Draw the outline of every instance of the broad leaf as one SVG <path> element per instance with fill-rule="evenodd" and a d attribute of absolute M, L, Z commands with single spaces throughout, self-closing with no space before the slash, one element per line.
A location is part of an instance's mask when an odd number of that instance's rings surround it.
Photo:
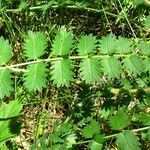
<path fill-rule="evenodd" d="M 25 55 L 28 59 L 28 60 L 35 59 L 37 59 L 42 56 L 45 52 L 46 47 L 47 45 L 47 41 L 44 35 L 40 32 L 35 32 L 29 31 L 28 34 L 25 39 L 24 48 L 23 46 Z"/>
<path fill-rule="evenodd" d="M 150 55 L 150 43 L 144 42 L 146 41 L 141 41 L 139 44 L 139 48 L 141 53 L 145 55 Z"/>
<path fill-rule="evenodd" d="M 91 34 L 89 35 L 82 35 L 80 39 L 79 38 L 77 46 L 77 50 L 80 56 L 81 55 L 86 55 L 94 52 L 95 49 L 97 45 L 96 46 L 97 39 L 96 41 L 96 37 L 95 37 Z"/>
<path fill-rule="evenodd" d="M 112 53 L 115 52 L 116 46 L 116 38 L 111 34 L 107 35 L 106 37 L 102 37 L 102 39 L 100 41 L 100 52 L 106 54 Z"/>
<path fill-rule="evenodd" d="M 99 60 L 96 58 L 86 58 L 85 60 L 84 58 L 80 64 L 80 73 L 83 80 L 86 80 L 84 81 L 88 84 L 96 82 L 99 82 L 100 80 L 100 78 L 102 74 L 101 66 Z"/>
<path fill-rule="evenodd" d="M 67 86 L 67 87 L 69 86 L 71 81 L 73 80 L 73 76 L 72 65 L 70 60 L 62 59 L 64 60 L 60 60 L 52 62 L 51 70 L 52 69 L 51 74 L 52 76 L 51 78 L 53 81 L 55 85 L 56 83 L 57 87 L 63 86 Z"/>
<path fill-rule="evenodd" d="M 146 29 L 149 29 L 150 27 L 150 16 L 149 14 L 146 18 L 146 19 L 143 24 Z"/>
<path fill-rule="evenodd" d="M 104 74 L 105 74 L 109 77 L 107 78 L 120 78 L 121 69 L 121 65 L 119 61 L 115 57 L 111 56 L 112 57 L 105 57 L 101 59 L 101 62 L 103 66 L 103 70 Z"/>
<path fill-rule="evenodd" d="M 129 119 L 127 115 L 124 111 L 120 109 L 115 115 L 110 117 L 109 119 L 109 123 L 112 130 L 121 130 L 127 127 L 130 123 Z"/>
<path fill-rule="evenodd" d="M 100 128 L 100 125 L 94 120 L 92 120 L 89 125 L 88 125 L 82 129 L 82 136 L 86 138 L 92 138 L 95 134 L 99 132 Z"/>
<path fill-rule="evenodd" d="M 57 36 L 56 34 L 54 41 L 53 39 L 52 50 L 52 55 L 58 55 L 56 56 L 60 55 L 60 56 L 69 54 L 69 53 L 73 46 L 73 35 L 71 31 L 67 32 L 65 28 L 63 27 L 57 32 Z"/>
<path fill-rule="evenodd" d="M 3 103 L 0 109 L 0 142 L 7 140 L 16 135 L 19 131 L 19 125 L 17 121 L 17 118 L 15 118 L 19 115 L 22 108 L 22 104 L 17 101 L 19 100 L 14 100 L 16 101 L 11 101 L 11 102 L 7 104 Z"/>
<path fill-rule="evenodd" d="M 9 61 L 10 61 L 10 60 L 12 56 L 12 48 L 9 44 L 8 40 L 4 40 L 4 38 L 2 37 L 0 37 L 0 65 L 4 65 L 5 64 Z"/>
<path fill-rule="evenodd" d="M 13 91 L 12 83 L 13 83 L 11 79 L 12 75 L 11 77 L 11 72 L 7 69 L 0 69 L 0 99 L 4 98 L 5 96 L 9 96 L 11 92 L 12 91 Z"/>
<path fill-rule="evenodd" d="M 124 58 L 123 62 L 125 67 L 130 74 L 132 74 L 132 73 L 136 75 L 137 74 L 139 74 L 144 71 L 144 70 L 140 57 L 136 55 L 134 55 Z"/>
<path fill-rule="evenodd" d="M 132 47 L 133 41 L 130 39 L 125 38 L 123 37 L 119 37 L 116 44 L 116 53 L 128 53 L 132 51 Z"/>
<path fill-rule="evenodd" d="M 130 131 L 126 131 L 122 133 L 121 132 L 118 136 L 117 134 L 117 142 L 120 149 L 121 150 L 141 150 L 140 146 L 141 144 L 139 142 L 137 137 Z"/>
<path fill-rule="evenodd" d="M 146 71 L 148 71 L 150 75 L 150 58 L 145 59 L 143 62 L 144 67 L 145 66 Z"/>
<path fill-rule="evenodd" d="M 46 66 L 43 62 L 39 62 L 41 63 L 32 64 L 28 66 L 27 71 L 24 75 L 25 78 L 24 79 L 25 82 L 24 83 L 25 87 L 30 91 L 31 91 L 35 90 L 33 91 L 39 90 L 37 91 L 42 91 L 42 88 L 45 87 L 46 87 L 46 81 L 47 83 L 46 76 L 46 70 L 47 72 Z"/>
<path fill-rule="evenodd" d="M 102 150 L 103 145 L 97 142 L 92 140 L 89 144 L 89 146 L 88 146 L 90 150 Z"/>

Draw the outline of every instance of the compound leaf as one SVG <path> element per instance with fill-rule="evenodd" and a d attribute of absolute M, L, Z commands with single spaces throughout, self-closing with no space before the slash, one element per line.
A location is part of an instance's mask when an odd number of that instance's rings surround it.
<path fill-rule="evenodd" d="M 47 45 L 47 41 L 44 35 L 40 32 L 35 32 L 29 31 L 28 34 L 25 39 L 24 48 L 25 55 L 28 59 L 29 60 L 33 59 L 37 59 L 42 56 L 45 52 L 46 47 Z"/>
<path fill-rule="evenodd" d="M 116 52 L 119 53 L 128 53 L 132 51 L 132 47 L 133 41 L 130 39 L 122 37 L 119 37 L 116 44 Z"/>
<path fill-rule="evenodd" d="M 104 54 L 113 53 L 115 50 L 116 43 L 116 39 L 114 35 L 110 34 L 105 37 L 101 37 L 103 38 L 100 40 L 100 52 Z"/>
<path fill-rule="evenodd" d="M 144 70 L 140 57 L 136 55 L 131 55 L 131 56 L 124 58 L 123 62 L 125 67 L 130 74 L 132 74 L 133 72 L 134 75 L 139 74 L 144 71 Z"/>
<path fill-rule="evenodd" d="M 5 64 L 11 59 L 12 55 L 12 48 L 9 44 L 8 40 L 4 40 L 4 38 L 2 37 L 0 37 L 0 65 L 4 65 Z"/>
<path fill-rule="evenodd" d="M 57 33 L 53 42 L 52 47 L 52 55 L 57 55 L 55 56 L 62 55 L 60 56 L 64 55 L 67 55 L 73 46 L 73 35 L 71 31 L 67 32 L 65 28 L 63 26 Z"/>
<path fill-rule="evenodd" d="M 12 75 L 11 77 L 11 73 L 10 70 L 6 69 L 0 69 L 0 99 L 3 99 L 6 95 L 8 97 L 10 95 L 11 91 L 13 91 L 12 83 L 13 83 L 11 79 Z"/>
<path fill-rule="evenodd" d="M 79 55 L 86 55 L 92 53 L 93 51 L 96 47 L 97 46 L 96 43 L 97 42 L 96 37 L 91 34 L 89 35 L 82 35 L 78 41 L 77 48 L 77 52 L 78 50 Z"/>
<path fill-rule="evenodd" d="M 96 58 L 86 58 L 85 60 L 84 58 L 80 64 L 80 72 L 81 76 L 86 83 L 88 84 L 96 82 L 99 82 L 100 80 L 100 78 L 102 74 L 101 66 L 99 60 Z"/>
<path fill-rule="evenodd" d="M 70 83 L 73 79 L 73 74 L 74 74 L 72 70 L 72 65 L 70 60 L 64 59 L 62 60 L 60 60 L 52 62 L 51 70 L 52 68 L 51 75 L 52 75 L 51 79 L 53 80 L 54 84 L 58 85 L 56 86 L 58 87 L 63 86 L 67 86 L 67 88 L 70 84 Z"/>
<path fill-rule="evenodd" d="M 130 131 L 126 131 L 122 133 L 121 132 L 118 136 L 117 134 L 117 141 L 118 145 L 121 150 L 141 150 L 140 146 L 141 144 L 139 142 L 137 137 Z"/>
<path fill-rule="evenodd" d="M 150 43 L 144 42 L 146 41 L 141 41 L 139 44 L 139 48 L 142 54 L 145 55 L 150 55 Z"/>
<path fill-rule="evenodd" d="M 46 64 L 43 63 L 43 62 L 39 62 L 41 63 L 32 64 L 28 66 L 27 71 L 24 75 L 25 78 L 24 79 L 25 82 L 24 83 L 25 87 L 30 91 L 32 91 L 35 90 L 33 91 L 39 90 L 37 91 L 42 91 L 42 88 L 45 87 L 46 87 L 46 73 L 47 69 L 46 68 Z"/>
<path fill-rule="evenodd" d="M 129 119 L 126 113 L 121 109 L 115 114 L 115 115 L 110 117 L 109 119 L 109 123 L 112 130 L 121 130 L 127 127 L 130 123 Z"/>
<path fill-rule="evenodd" d="M 119 61 L 115 57 L 111 56 L 112 57 L 105 57 L 101 59 L 101 62 L 103 66 L 103 70 L 104 74 L 105 74 L 109 77 L 107 78 L 119 78 L 120 77 L 121 69 L 121 65 Z"/>

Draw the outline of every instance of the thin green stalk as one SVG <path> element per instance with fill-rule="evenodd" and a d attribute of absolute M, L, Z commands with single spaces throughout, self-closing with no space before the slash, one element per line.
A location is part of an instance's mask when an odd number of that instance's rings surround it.
<path fill-rule="evenodd" d="M 43 62 L 49 62 L 54 61 L 61 60 L 64 58 L 62 57 L 58 57 L 54 58 L 40 59 L 34 61 L 30 61 L 23 63 L 11 65 L 2 67 L 0 67 L 0 69 L 4 69 L 7 68 L 13 71 L 17 71 L 17 72 L 21 71 L 25 71 L 26 70 L 22 69 L 17 68 L 19 67 L 25 66 L 38 63 Z M 69 56 L 69 59 L 72 60 L 80 59 L 84 59 L 90 57 L 87 55 L 83 55 L 85 56 Z M 115 54 L 112 56 L 117 57 L 128 57 L 132 55 L 130 54 Z M 110 57 L 110 55 L 109 55 L 103 54 L 105 55 L 95 55 L 91 57 L 93 58 L 99 58 Z M 143 58 L 147 58 L 147 56 L 142 56 L 142 55 L 139 57 Z"/>
<path fill-rule="evenodd" d="M 128 130 L 132 132 L 137 132 L 150 129 L 150 126 L 145 127 L 131 130 Z M 121 132 L 119 133 L 118 133 L 110 135 L 104 137 L 105 139 L 109 139 L 115 137 L 121 133 L 123 133 Z M 88 141 L 83 141 L 75 143 L 75 145 L 86 144 L 84 143 L 88 143 L 92 140 L 86 140 Z"/>
<path fill-rule="evenodd" d="M 74 5 L 69 5 L 65 6 L 65 8 L 76 9 L 82 9 L 92 12 L 100 13 L 104 11 L 103 10 L 99 10 L 94 8 L 85 7 L 81 7 Z M 37 10 L 41 9 L 41 11 L 44 5 L 40 5 L 42 6 L 38 6 L 28 7 L 29 10 Z M 9 12 L 17 13 L 18 11 L 17 10 L 19 9 L 7 9 L 4 11 Z M 107 14 L 111 16 L 116 17 L 117 17 L 117 15 L 106 11 L 107 10 L 109 9 L 105 9 L 106 15 Z M 60 5 L 54 5 L 49 8 L 54 9 L 61 7 L 62 7 L 61 3 Z"/>
<path fill-rule="evenodd" d="M 129 26 L 134 37 L 135 38 L 137 39 L 137 37 L 130 23 L 126 13 L 124 10 L 124 9 L 120 1 L 121 0 L 118 0 L 119 4 L 121 8 L 125 18 Z"/>

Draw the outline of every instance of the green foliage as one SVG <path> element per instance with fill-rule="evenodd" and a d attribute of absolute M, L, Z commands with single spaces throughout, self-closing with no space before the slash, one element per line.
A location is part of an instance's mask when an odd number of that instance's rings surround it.
<path fill-rule="evenodd" d="M 121 130 L 127 127 L 128 127 L 128 126 L 130 123 L 129 119 L 127 115 L 124 110 L 122 110 L 120 109 L 115 115 L 110 117 L 109 119 L 109 123 L 112 130 Z"/>
<path fill-rule="evenodd" d="M 100 52 L 104 54 L 109 54 L 114 52 L 116 47 L 116 37 L 115 39 L 114 35 L 110 34 L 109 35 L 108 34 L 105 38 L 104 35 L 100 41 Z"/>
<path fill-rule="evenodd" d="M 25 54 L 25 56 L 29 59 L 27 60 L 37 59 L 42 56 L 45 52 L 45 49 L 47 45 L 47 41 L 45 37 L 41 32 L 37 32 L 35 33 L 31 31 L 29 31 L 27 37 L 25 39 L 24 48 L 23 46 Z"/>
<path fill-rule="evenodd" d="M 100 80 L 100 78 L 102 74 L 101 66 L 99 60 L 96 58 L 86 58 L 85 60 L 84 58 L 80 64 L 80 68 L 81 74 L 82 79 L 85 80 L 86 83 L 88 84 L 96 82 L 99 82 Z"/>
<path fill-rule="evenodd" d="M 150 55 L 150 43 L 144 42 L 146 41 L 141 41 L 139 44 L 139 49 L 140 49 L 142 54 L 145 55 Z"/>
<path fill-rule="evenodd" d="M 58 85 L 57 86 L 57 87 L 64 86 L 69 86 L 71 81 L 73 80 L 73 75 L 71 62 L 70 60 L 62 59 L 64 60 L 60 60 L 52 62 L 51 70 L 52 69 L 51 75 L 52 75 L 51 79 L 53 80 L 54 84 Z"/>
<path fill-rule="evenodd" d="M 135 55 L 130 55 L 132 56 L 126 57 L 123 61 L 124 65 L 128 72 L 131 74 L 133 73 L 134 75 L 139 74 L 142 72 L 144 72 L 144 68 L 143 67 L 142 62 L 139 56 Z"/>
<path fill-rule="evenodd" d="M 99 133 L 100 129 L 100 125 L 94 120 L 93 119 L 90 123 L 90 124 L 83 128 L 82 132 L 82 136 L 86 138 L 92 138 L 95 134 Z"/>
<path fill-rule="evenodd" d="M 8 40 L 4 40 L 4 38 L 2 37 L 0 37 L 0 65 L 3 65 L 9 62 L 12 56 L 12 49 L 10 45 L 9 44 Z"/>
<path fill-rule="evenodd" d="M 52 55 L 60 56 L 65 55 L 67 55 L 70 51 L 73 46 L 73 35 L 71 31 L 67 32 L 65 28 L 63 26 L 57 33 L 53 42 L 52 47 Z"/>
<path fill-rule="evenodd" d="M 129 131 L 124 131 L 126 132 L 120 133 L 117 137 L 117 142 L 121 150 L 130 150 L 128 149 L 137 150 L 141 150 L 140 145 L 141 145 L 138 140 L 136 136 L 131 132 Z"/>
<path fill-rule="evenodd" d="M 120 77 L 121 71 L 121 67 L 120 62 L 117 60 L 118 59 L 112 56 L 110 57 L 106 57 L 102 58 L 103 71 L 108 77 L 109 78 L 116 78 L 114 77 L 119 78 Z"/>
<path fill-rule="evenodd" d="M 18 134 L 19 124 L 18 124 L 16 119 L 18 118 L 16 117 L 20 115 L 21 108 L 22 110 L 22 105 L 18 100 L 14 100 L 7 104 L 5 103 L 2 104 L 0 108 L 0 142 L 2 142 L 9 139 L 13 137 L 17 134 Z"/>
<path fill-rule="evenodd" d="M 47 81 L 46 76 L 47 72 L 46 68 L 46 64 L 43 63 L 43 62 L 39 62 L 41 63 L 33 64 L 29 65 L 27 69 L 25 74 L 24 75 L 24 86 L 30 91 L 36 90 L 41 91 L 42 91 L 42 88 L 45 87 L 46 87 L 46 83 Z"/>
<path fill-rule="evenodd" d="M 1 82 L 0 87 L 0 98 L 3 99 L 5 95 L 6 96 L 10 96 L 11 91 L 13 91 L 14 90 L 12 85 L 13 83 L 11 79 L 12 76 L 10 70 L 3 68 L 5 69 L 0 69 L 0 84 Z"/>
<path fill-rule="evenodd" d="M 77 52 L 78 50 L 79 55 L 86 55 L 94 52 L 94 51 L 96 47 L 96 41 L 97 43 L 96 38 L 97 37 L 95 37 L 90 34 L 91 35 L 82 35 L 78 41 L 77 48 Z"/>

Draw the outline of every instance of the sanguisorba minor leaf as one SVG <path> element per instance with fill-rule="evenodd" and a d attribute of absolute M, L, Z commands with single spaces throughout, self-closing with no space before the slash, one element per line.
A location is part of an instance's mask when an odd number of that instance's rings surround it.
<path fill-rule="evenodd" d="M 116 43 L 116 51 L 114 52 L 119 53 L 128 53 L 132 51 L 132 49 L 133 41 L 130 39 L 122 37 L 119 37 Z"/>
<path fill-rule="evenodd" d="M 86 83 L 89 84 L 93 83 L 101 81 L 100 80 L 100 78 L 102 74 L 102 72 L 101 68 L 102 68 L 100 63 L 98 59 L 96 58 L 85 58 L 87 59 L 83 59 L 80 64 L 79 67 L 80 65 L 80 74 L 83 80 L 85 80 Z"/>
<path fill-rule="evenodd" d="M 42 62 L 38 63 L 29 65 L 24 75 L 24 85 L 29 91 L 33 91 L 34 89 L 34 91 L 39 90 L 37 91 L 42 91 L 42 88 L 45 87 L 46 87 L 46 81 L 47 83 L 46 75 L 47 73 L 46 64 Z"/>
<path fill-rule="evenodd" d="M 150 75 L 150 58 L 146 58 L 145 60 L 144 58 L 143 64 L 145 67 L 146 71 L 148 71 Z"/>
<path fill-rule="evenodd" d="M 124 67 L 126 68 L 127 72 L 131 73 L 129 74 L 134 74 L 135 75 L 139 74 L 144 71 L 145 71 L 145 69 L 142 64 L 142 62 L 139 56 L 135 55 L 132 55 L 123 59 Z"/>
<path fill-rule="evenodd" d="M 134 133 L 130 131 L 127 131 L 123 132 L 117 135 L 117 143 L 120 149 L 121 150 L 141 150 L 140 145 L 141 145 L 138 140 L 138 138 L 133 134 Z"/>
<path fill-rule="evenodd" d="M 53 81 L 55 85 L 56 83 L 57 87 L 63 86 L 67 86 L 67 87 L 69 86 L 71 81 L 73 80 L 73 76 L 74 74 L 72 70 L 72 65 L 71 60 L 65 59 L 61 59 L 63 60 L 59 60 L 52 62 L 51 70 L 52 70 L 50 74 L 51 74 L 51 78 Z"/>
<path fill-rule="evenodd" d="M 11 74 L 10 70 L 9 70 L 5 68 L 4 69 L 0 69 L 0 99 L 4 98 L 5 96 L 9 96 L 11 92 L 12 90 L 13 92 L 13 86 L 12 88 L 13 81 L 12 83 L 11 76 L 12 78 Z"/>
<path fill-rule="evenodd" d="M 4 38 L 2 37 L 0 37 L 0 65 L 4 65 L 5 64 L 11 59 L 12 55 L 12 48 L 9 43 L 8 40 L 4 40 Z"/>
<path fill-rule="evenodd" d="M 127 127 L 130 123 L 130 121 L 125 111 L 121 109 L 117 112 L 117 113 L 109 118 L 109 124 L 112 130 L 121 130 Z"/>
<path fill-rule="evenodd" d="M 46 47 L 47 45 L 47 41 L 43 33 L 39 32 L 35 32 L 29 31 L 27 36 L 26 37 L 24 41 L 24 51 L 25 55 L 28 59 L 29 60 L 33 59 L 37 59 L 42 56 L 45 52 Z"/>
<path fill-rule="evenodd" d="M 116 39 L 114 35 L 110 34 L 105 37 L 102 37 L 100 41 L 100 52 L 104 54 L 107 54 L 115 52 L 116 44 Z"/>
<path fill-rule="evenodd" d="M 18 100 L 14 100 L 7 104 L 3 103 L 1 107 L 0 108 L 0 142 L 2 142 L 6 140 L 10 140 L 8 139 L 11 138 L 17 134 L 19 130 L 19 125 L 17 121 L 17 116 L 21 115 L 20 114 L 21 108 L 22 110 L 22 105 Z M 14 119 L 11 119 L 12 118 Z"/>
<path fill-rule="evenodd" d="M 150 43 L 144 42 L 146 41 L 141 41 L 139 44 L 139 48 L 141 53 L 144 55 L 150 55 Z"/>
<path fill-rule="evenodd" d="M 86 55 L 92 53 L 93 53 L 93 52 L 97 45 L 96 46 L 97 39 L 96 41 L 96 37 L 91 34 L 89 35 L 82 35 L 78 41 L 77 48 L 77 52 L 78 50 L 79 55 Z"/>
<path fill-rule="evenodd" d="M 71 31 L 67 31 L 64 27 L 61 27 L 59 31 L 57 33 L 54 40 L 53 39 L 52 50 L 52 55 L 59 56 L 65 55 L 69 54 L 70 51 L 73 46 L 73 33 Z"/>
<path fill-rule="evenodd" d="M 108 76 L 108 78 L 120 78 L 121 69 L 121 65 L 119 61 L 117 60 L 118 59 L 112 56 L 109 57 L 103 57 L 101 60 L 101 62 L 103 66 L 103 70 L 104 74 Z"/>

